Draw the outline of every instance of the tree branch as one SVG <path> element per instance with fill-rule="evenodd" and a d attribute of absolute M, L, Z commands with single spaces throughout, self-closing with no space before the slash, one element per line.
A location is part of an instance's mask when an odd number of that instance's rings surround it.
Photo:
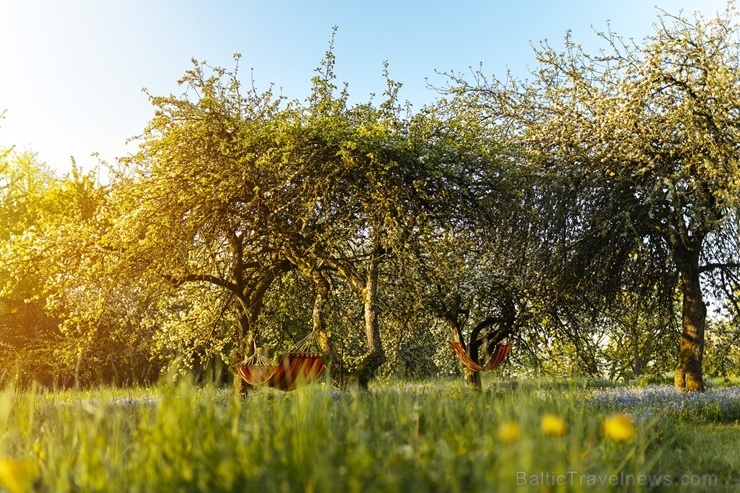
<path fill-rule="evenodd" d="M 740 263 L 734 262 L 730 262 L 728 263 L 711 263 L 703 265 L 699 267 L 699 273 L 703 273 L 708 272 L 712 270 L 719 269 L 735 269 L 740 268 Z"/>
<path fill-rule="evenodd" d="M 176 288 L 181 286 L 185 283 L 190 282 L 207 282 L 224 288 L 234 292 L 237 296 L 241 296 L 238 286 L 236 284 L 216 276 L 205 274 L 189 274 L 181 277 L 177 277 L 168 275 L 163 275 L 162 277 Z"/>

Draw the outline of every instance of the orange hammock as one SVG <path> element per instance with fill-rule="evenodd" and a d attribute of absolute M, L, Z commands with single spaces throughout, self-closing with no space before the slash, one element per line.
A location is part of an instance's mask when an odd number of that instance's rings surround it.
<path fill-rule="evenodd" d="M 318 354 L 304 353 L 286 353 L 277 365 L 246 364 L 237 364 L 237 371 L 243 380 L 254 386 L 260 386 L 264 385 L 278 390 L 287 391 L 293 390 L 301 385 L 313 382 L 320 378 L 325 371 L 325 367 Z"/>
<path fill-rule="evenodd" d="M 494 369 L 502 364 L 512 348 L 512 344 L 503 344 L 497 345 L 489 361 L 483 366 L 480 365 L 473 361 L 463 347 L 462 343 L 457 341 L 451 341 L 451 345 L 465 367 L 473 371 L 486 371 Z"/>
<path fill-rule="evenodd" d="M 255 386 L 267 386 L 278 390 L 287 391 L 293 390 L 301 385 L 311 383 L 320 378 L 325 371 L 325 367 L 318 352 L 308 352 L 307 349 L 315 343 L 315 334 L 310 333 L 291 350 L 283 355 L 277 365 L 272 364 L 268 359 L 255 350 L 254 354 L 243 363 L 237 364 L 237 371 L 241 378 L 249 384 Z"/>

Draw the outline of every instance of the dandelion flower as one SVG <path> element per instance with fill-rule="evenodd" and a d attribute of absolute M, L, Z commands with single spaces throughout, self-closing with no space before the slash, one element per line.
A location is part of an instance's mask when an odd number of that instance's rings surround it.
<path fill-rule="evenodd" d="M 38 466 L 33 462 L 26 460 L 20 460 L 9 458 L 0 459 L 0 483 L 9 493 L 20 493 L 30 491 L 33 484 L 39 474 Z"/>
<path fill-rule="evenodd" d="M 34 442 L 33 446 L 33 450 L 36 455 L 41 462 L 44 463 L 45 461 L 46 454 L 38 440 Z"/>
<path fill-rule="evenodd" d="M 632 441 L 636 436 L 636 431 L 631 417 L 626 415 L 617 415 L 607 418 L 603 425 L 603 431 L 605 435 L 617 441 Z"/>
<path fill-rule="evenodd" d="M 514 422 L 505 422 L 500 425 L 498 430 L 498 434 L 501 441 L 505 444 L 510 444 L 516 441 L 520 434 L 520 429 L 518 425 Z"/>
<path fill-rule="evenodd" d="M 557 416 L 550 414 L 546 414 L 542 417 L 541 424 L 541 428 L 544 433 L 551 436 L 560 436 L 564 435 L 567 431 L 567 425 L 562 419 Z"/>

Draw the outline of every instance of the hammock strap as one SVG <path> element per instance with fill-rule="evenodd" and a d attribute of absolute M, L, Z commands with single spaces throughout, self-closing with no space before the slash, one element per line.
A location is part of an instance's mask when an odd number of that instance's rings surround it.
<path fill-rule="evenodd" d="M 295 344 L 287 353 L 300 353 L 317 354 L 321 353 L 319 345 L 316 331 L 312 330 L 309 334 Z"/>
<path fill-rule="evenodd" d="M 255 348 L 253 354 L 249 357 L 245 359 L 243 364 L 253 366 L 271 366 L 271 360 L 262 354 Z"/>
<path fill-rule="evenodd" d="M 285 354 L 319 354 L 321 353 L 315 331 L 311 331 L 310 333 L 287 350 Z M 255 344 L 253 347 L 253 354 L 245 359 L 242 364 L 244 365 L 259 366 L 275 366 L 271 359 L 260 353 Z"/>

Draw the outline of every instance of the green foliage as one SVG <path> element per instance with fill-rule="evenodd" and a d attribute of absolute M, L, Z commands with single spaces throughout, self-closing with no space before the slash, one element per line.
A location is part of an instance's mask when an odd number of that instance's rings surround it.
<path fill-rule="evenodd" d="M 612 32 L 598 33 L 607 47 L 597 55 L 588 54 L 567 33 L 562 51 L 544 43 L 535 51 L 538 62 L 531 81 L 500 80 L 479 74 L 472 84 L 458 77 L 451 92 L 479 111 L 480 116 L 504 122 L 509 141 L 527 151 L 520 158 L 539 167 L 536 208 L 542 212 L 540 220 L 533 223 L 544 246 L 541 250 L 549 266 L 543 270 L 562 301 L 599 308 L 607 307 L 624 292 L 640 298 L 658 298 L 667 313 L 672 313 L 676 289 L 680 289 L 683 306 L 681 346 L 675 384 L 695 391 L 703 388 L 701 367 L 706 311 L 702 281 L 712 281 L 717 286 L 727 286 L 737 280 L 737 245 L 738 177 L 737 120 L 740 45 L 731 7 L 715 18 L 658 16 L 655 32 L 641 43 L 626 42 Z"/>
<path fill-rule="evenodd" d="M 635 385 L 639 388 L 643 388 L 656 385 L 668 385 L 674 382 L 672 376 L 660 375 L 650 374 L 652 375 L 646 375 L 640 378 Z"/>
<path fill-rule="evenodd" d="M 126 276 L 144 277 L 153 291 L 161 290 L 158 279 L 176 286 L 207 284 L 221 292 L 219 305 L 221 313 L 237 313 L 238 329 L 230 332 L 228 320 L 214 328 L 213 337 L 198 336 L 209 312 L 194 308 L 198 303 L 186 300 L 188 317 L 174 313 L 174 304 L 165 310 L 162 337 L 192 356 L 192 343 L 197 340 L 209 355 L 224 351 L 226 338 L 232 338 L 235 353 L 252 350 L 250 341 L 272 350 L 312 312 L 313 329 L 324 334 L 325 349 L 338 367 L 357 368 L 360 380 L 368 380 L 385 357 L 380 330 L 392 327 L 379 316 L 381 300 L 391 281 L 383 266 L 390 258 L 400 258 L 432 238 L 427 232 L 445 222 L 440 214 L 455 207 L 460 212 L 444 217 L 465 221 L 462 211 L 492 191 L 488 178 L 481 181 L 478 162 L 493 154 L 474 129 L 450 112 L 434 109 L 413 116 L 397 101 L 399 85 L 388 76 L 383 101 L 349 106 L 347 90 L 338 91 L 335 78 L 333 49 L 331 45 L 313 81 L 312 93 L 305 102 L 276 99 L 270 91 L 244 90 L 236 74 L 198 62 L 179 81 L 186 91 L 180 96 L 149 96 L 157 114 L 139 138 L 140 152 L 123 160 L 112 191 L 116 212 L 107 241 L 120 256 L 115 262 Z M 312 282 L 313 307 L 303 292 L 292 291 L 294 270 Z M 343 324 L 342 313 L 362 311 L 365 342 L 357 345 L 363 329 L 356 319 Z M 322 304 L 326 286 L 332 287 L 330 304 L 345 303 L 338 311 Z M 189 296 L 208 296 L 208 289 L 190 288 Z M 364 358 L 355 364 L 337 360 L 343 356 Z"/>
<path fill-rule="evenodd" d="M 6 369 L 0 379 L 5 382 L 12 380 L 27 383 L 31 378 L 40 377 L 49 382 L 54 374 L 54 347 L 61 339 L 57 319 L 45 310 L 49 293 L 44 261 L 47 257 L 45 237 L 57 225 L 66 205 L 61 198 L 60 182 L 47 166 L 37 161 L 35 155 L 28 153 L 19 154 L 9 150 L 0 161 L 0 360 Z"/>
<path fill-rule="evenodd" d="M 123 382 L 157 378 L 158 368 L 149 362 L 149 347 L 142 344 L 141 333 L 132 330 L 142 315 L 133 313 L 145 303 L 135 286 L 115 286 L 106 268 L 112 257 L 100 241 L 108 226 L 104 213 L 107 204 L 106 190 L 98 184 L 92 173 L 84 174 L 75 165 L 67 176 L 59 178 L 32 154 L 17 154 L 11 151 L 2 162 L 0 178 L 0 215 L 3 219 L 0 229 L 0 357 L 6 370 L 3 380 L 10 378 L 23 385 L 35 380 L 50 385 L 88 384 L 97 380 Z"/>
<path fill-rule="evenodd" d="M 733 319 L 714 321 L 708 325 L 707 344 L 705 355 L 704 354 L 707 375 L 711 377 L 721 377 L 728 378 L 736 375 L 740 362 L 740 330 Z"/>

